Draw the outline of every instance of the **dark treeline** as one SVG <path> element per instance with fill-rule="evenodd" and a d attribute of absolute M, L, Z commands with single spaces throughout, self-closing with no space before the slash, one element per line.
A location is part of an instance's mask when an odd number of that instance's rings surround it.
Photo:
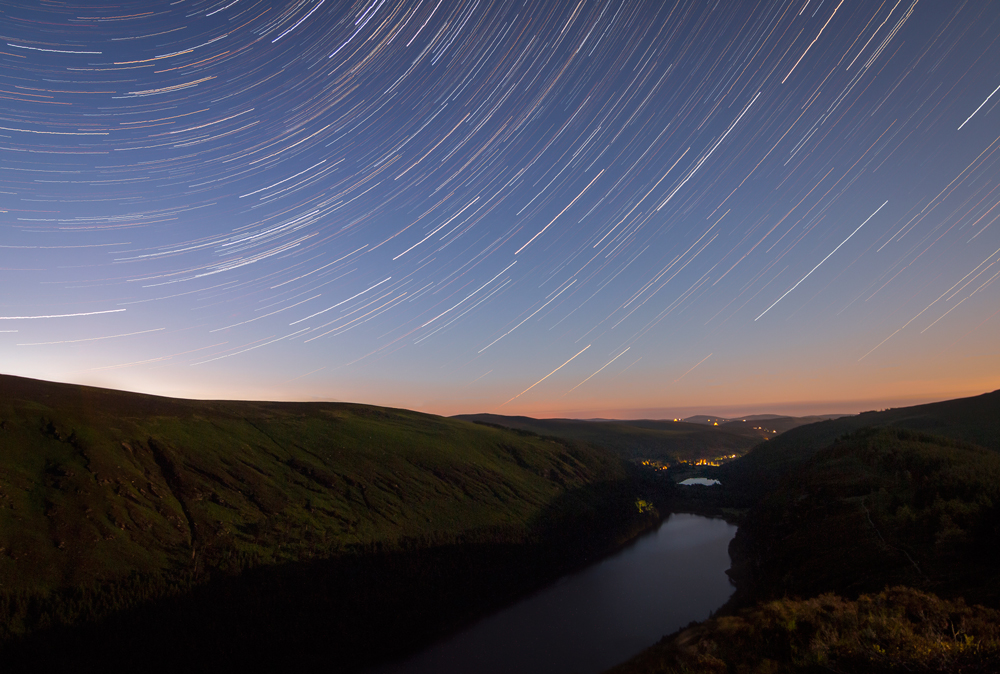
<path fill-rule="evenodd" d="M 872 428 L 849 434 L 818 453 L 750 511 L 731 547 L 735 565 L 731 572 L 742 595 L 735 600 L 768 599 L 789 595 L 809 596 L 832 591 L 849 596 L 880 591 L 887 585 L 904 584 L 951 598 L 964 597 L 971 602 L 1000 607 L 1000 453 L 938 436 L 896 428 Z"/>

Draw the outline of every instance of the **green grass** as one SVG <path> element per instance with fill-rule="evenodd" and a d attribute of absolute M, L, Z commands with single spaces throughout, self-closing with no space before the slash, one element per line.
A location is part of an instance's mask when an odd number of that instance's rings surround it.
<path fill-rule="evenodd" d="M 632 505 L 636 497 L 625 464 L 608 453 L 579 444 L 402 410 L 338 403 L 270 403 L 178 400 L 2 376 L 0 380 L 0 641 L 54 625 L 93 620 L 250 569 L 451 546 L 467 541 L 500 546 L 533 544 L 600 520 L 628 535 L 646 515 L 613 509 L 618 501 Z M 531 578 L 543 579 L 549 571 L 541 569 Z"/>

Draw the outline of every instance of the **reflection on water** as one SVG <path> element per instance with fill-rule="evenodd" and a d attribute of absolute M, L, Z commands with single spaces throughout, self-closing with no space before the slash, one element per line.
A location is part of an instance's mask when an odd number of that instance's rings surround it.
<path fill-rule="evenodd" d="M 578 674 L 597 673 L 623 661 L 691 621 L 704 619 L 727 600 L 733 590 L 725 573 L 729 566 L 728 545 L 737 528 L 721 520 L 676 513 L 657 529 L 615 555 L 563 579 L 516 604 L 482 620 L 462 632 L 408 659 L 373 670 L 369 674 L 442 674 L 475 672 L 479 674 Z"/>

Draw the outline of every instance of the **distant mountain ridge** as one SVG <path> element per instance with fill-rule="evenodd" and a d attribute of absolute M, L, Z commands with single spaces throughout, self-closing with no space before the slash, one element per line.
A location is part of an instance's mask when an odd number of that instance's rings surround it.
<path fill-rule="evenodd" d="M 479 423 L 529 431 L 540 434 L 585 442 L 607 449 L 629 460 L 652 459 L 669 462 L 693 461 L 743 454 L 763 439 L 770 439 L 793 428 L 840 416 L 822 415 L 804 417 L 796 417 L 776 415 L 760 415 L 729 419 L 704 415 L 672 420 L 640 419 L 632 420 L 547 418 L 539 419 L 523 416 L 507 416 L 491 414 L 459 415 L 453 418 Z"/>
<path fill-rule="evenodd" d="M 521 416 L 506 416 L 490 414 L 458 415 L 454 418 L 481 424 L 530 432 L 545 436 L 586 443 L 610 451 L 623 458 L 632 461 L 650 459 L 671 463 L 683 461 L 692 462 L 724 456 L 738 455 L 747 451 L 760 440 L 759 432 L 749 429 L 738 428 L 732 429 L 671 420 L 625 420 L 591 421 L 568 419 L 537 419 Z"/>

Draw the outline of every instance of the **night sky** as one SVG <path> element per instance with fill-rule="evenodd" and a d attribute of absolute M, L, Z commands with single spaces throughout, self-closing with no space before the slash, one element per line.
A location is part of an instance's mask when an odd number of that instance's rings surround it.
<path fill-rule="evenodd" d="M 694 412 L 844 412 L 980 393 L 1000 384 L 1000 2 L 948 0 L 632 1 L 364 0 L 143 2 L 0 2 L 0 368 L 4 373 L 184 397 L 358 401 L 436 412 L 592 416 L 668 416 Z"/>

